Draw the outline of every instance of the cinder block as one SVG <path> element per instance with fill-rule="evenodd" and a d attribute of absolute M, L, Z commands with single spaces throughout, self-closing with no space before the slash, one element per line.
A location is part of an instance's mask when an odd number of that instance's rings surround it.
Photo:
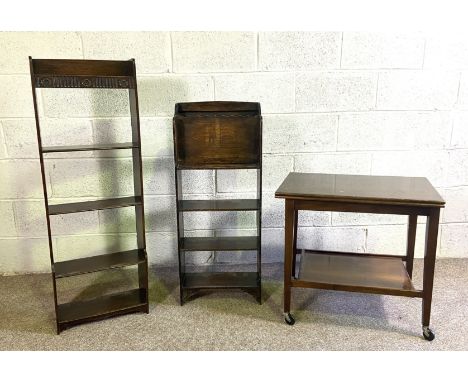
<path fill-rule="evenodd" d="M 121 234 L 117 235 L 91 235 L 69 236 L 60 236 L 56 238 L 56 246 L 55 253 L 56 261 L 62 261 L 86 257 L 99 255 L 121 251 L 131 250 L 136 248 L 136 236 L 133 234 Z"/>
<path fill-rule="evenodd" d="M 359 213 L 333 212 L 332 215 L 332 226 L 358 226 L 399 224 L 405 224 L 407 221 L 407 217 L 398 215 L 371 214 Z"/>
<path fill-rule="evenodd" d="M 453 128 L 451 142 L 451 146 L 457 148 L 468 148 L 468 112 L 457 112 L 454 116 Z"/>
<path fill-rule="evenodd" d="M 93 143 L 92 134 L 92 127 L 90 121 L 79 119 L 46 119 L 41 121 L 41 137 L 43 146 L 68 145 L 85 145 Z M 9 158 L 38 158 L 37 135 L 35 121 L 34 119 L 16 119 L 12 120 L 4 120 L 3 126 Z M 46 158 L 55 158 L 62 154 L 46 154 Z M 86 154 L 81 153 L 78 155 L 83 156 Z M 68 156 L 73 153 L 67 153 Z"/>
<path fill-rule="evenodd" d="M 43 192 L 40 166 L 39 161 L 24 160 L 17 161 L 3 160 L 5 161 L 0 161 L 0 172 L 1 176 L 0 189 L 0 198 L 43 198 Z"/>
<path fill-rule="evenodd" d="M 50 272 L 50 264 L 48 248 L 48 242 L 46 238 L 36 238 L 32 239 L 20 238 L 13 238 L 9 239 L 0 239 L 0 248 L 2 249 L 0 252 L 0 275 L 19 274 L 41 272 Z"/>
<path fill-rule="evenodd" d="M 446 186 L 459 186 L 468 184 L 468 150 L 451 150 L 449 153 L 449 158 L 448 163 L 446 169 L 447 175 Z"/>
<path fill-rule="evenodd" d="M 141 125 L 142 153 L 143 156 L 150 157 L 173 156 L 174 152 L 173 145 L 173 137 L 172 118 L 142 118 L 140 123 Z"/>
<path fill-rule="evenodd" d="M 84 55 L 86 59 L 127 60 L 135 58 L 137 73 L 156 73 L 169 72 L 171 67 L 171 52 L 169 32 L 133 32 L 128 31 L 124 32 L 82 32 Z"/>
<path fill-rule="evenodd" d="M 353 228 L 343 227 L 300 227 L 298 230 L 298 240 L 297 244 L 298 248 L 337 251 L 360 252 L 365 252 L 366 236 L 366 230 L 363 228 L 351 227 Z"/>
<path fill-rule="evenodd" d="M 16 236 L 17 234 L 15 226 L 15 218 L 14 214 L 13 205 L 11 202 L 4 201 L 0 201 L 0 220 L 2 228 L 0 232 L 0 236 L 4 237 L 7 236 Z"/>
<path fill-rule="evenodd" d="M 75 159 L 69 160 L 67 159 L 51 160 L 51 184 L 54 198 L 61 197 L 114 197 L 134 194 L 133 183 L 133 170 L 131 160 L 123 159 Z"/>
<path fill-rule="evenodd" d="M 451 115 L 447 112 L 372 112 L 368 113 L 347 113 L 340 115 L 338 134 L 338 151 L 364 150 L 399 150 L 422 149 L 441 149 L 449 147 L 452 127 Z"/>
<path fill-rule="evenodd" d="M 45 116 L 55 118 L 82 117 L 95 117 L 130 116 L 128 94 L 128 90 L 124 89 L 43 89 L 41 107 L 43 108 Z M 33 113 L 27 116 L 33 116 Z"/>
<path fill-rule="evenodd" d="M 126 208 L 110 209 L 106 210 L 102 210 L 98 212 L 99 218 L 98 224 L 100 233 L 136 233 L 135 207 L 127 207 Z"/>
<path fill-rule="evenodd" d="M 458 97 L 457 106 L 459 109 L 468 110 L 468 72 L 464 72 L 461 74 L 460 81 L 459 92 Z"/>
<path fill-rule="evenodd" d="M 256 191 L 257 184 L 256 177 L 256 170 L 218 170 L 217 175 L 217 191 L 221 193 L 249 192 Z M 262 181 L 262 191 L 275 191 L 285 178 L 293 169 L 293 158 L 289 156 L 277 156 L 265 155 L 263 158 Z"/>
<path fill-rule="evenodd" d="M 176 214 L 175 196 L 145 196 L 145 205 L 146 227 L 146 231 L 169 232 L 175 233 L 177 229 Z"/>
<path fill-rule="evenodd" d="M 448 110 L 452 109 L 456 102 L 459 82 L 459 74 L 455 72 L 425 71 L 390 71 L 379 74 L 378 90 L 377 95 L 377 109 L 384 110 Z"/>
<path fill-rule="evenodd" d="M 29 74 L 29 63 L 28 56 L 35 58 L 82 58 L 81 40 L 78 32 L 2 32 L 0 35 L 0 51 L 2 51 L 2 59 L 0 63 L 0 74 Z"/>
<path fill-rule="evenodd" d="M 211 170 L 183 170 L 182 173 L 182 193 L 188 198 L 192 198 L 188 195 L 193 194 L 207 194 L 214 195 L 215 191 L 215 185 L 214 172 Z"/>
<path fill-rule="evenodd" d="M 140 76 L 138 79 L 138 86 L 140 113 L 141 116 L 174 116 L 175 103 L 183 102 L 209 101 L 214 99 L 214 86 L 211 76 L 199 75 L 188 76 L 178 75 L 162 75 L 158 76 Z"/>
<path fill-rule="evenodd" d="M 457 187 L 457 188 L 444 189 L 444 200 L 446 201 L 446 205 L 443 211 L 443 221 L 447 223 L 464 223 L 468 222 L 468 187 Z"/>
<path fill-rule="evenodd" d="M 256 214 L 252 211 L 245 211 L 241 212 L 233 211 L 222 211 L 214 212 L 188 212 L 184 213 L 184 223 L 185 229 L 191 230 L 204 229 L 232 229 L 236 228 L 243 229 L 251 229 L 256 227 Z"/>
<path fill-rule="evenodd" d="M 284 230 L 281 228 L 267 228 L 262 230 L 262 262 L 263 264 L 267 263 L 280 262 L 284 261 Z"/>
<path fill-rule="evenodd" d="M 3 159 L 7 157 L 7 153 L 5 140 L 4 135 L 5 135 L 2 127 L 2 123 L 0 121 L 0 159 Z"/>
<path fill-rule="evenodd" d="M 294 111 L 294 73 L 245 73 L 243 74 L 237 74 L 215 75 L 215 99 L 223 101 L 240 101 L 261 102 L 262 113 L 286 113 Z"/>
<path fill-rule="evenodd" d="M 274 192 L 263 193 L 262 206 L 262 228 L 283 228 L 285 219 L 284 215 L 285 207 L 285 203 L 284 199 L 278 199 L 274 197 Z M 301 227 L 305 227 L 326 226 L 330 225 L 331 213 L 329 212 L 307 211 L 300 211 L 298 218 L 298 225 Z"/>
<path fill-rule="evenodd" d="M 16 224 L 18 232 L 18 236 L 38 237 L 47 237 L 47 228 L 44 202 L 40 201 L 21 201 L 19 202 L 14 202 L 16 220 Z M 51 230 L 53 235 L 78 235 L 88 233 L 97 233 L 99 227 L 97 211 L 91 211 L 75 214 L 51 216 L 50 222 L 51 224 Z M 66 203 L 66 200 L 62 200 L 61 203 Z"/>
<path fill-rule="evenodd" d="M 377 74 L 369 72 L 332 72 L 320 73 L 298 73 L 296 76 L 295 89 L 296 87 L 296 111 L 302 112 L 348 111 L 370 110 L 375 108 L 377 80 Z"/>
<path fill-rule="evenodd" d="M 371 253 L 384 254 L 399 255 L 403 256 L 406 255 L 407 227 L 406 225 L 387 225 L 383 226 L 372 226 L 368 227 L 367 244 L 367 252 Z M 424 257 L 425 239 L 425 224 L 418 224 L 416 234 L 415 257 L 420 258 Z M 419 217 L 418 222 L 425 222 L 425 219 Z M 439 250 L 437 254 L 439 255 Z"/>
<path fill-rule="evenodd" d="M 275 198 L 273 193 L 268 192 L 263 194 L 262 203 L 262 227 L 267 228 L 279 228 L 284 227 L 284 200 Z"/>
<path fill-rule="evenodd" d="M 0 89 L 2 89 L 2 100 L 0 103 L 0 118 L 19 117 L 34 117 L 33 99 L 31 93 L 31 83 L 30 76 L 22 75 L 14 75 L 8 76 L 4 75 L 0 75 Z"/>
<path fill-rule="evenodd" d="M 257 55 L 256 50 L 257 38 L 256 33 L 248 32 L 173 32 L 172 37 L 173 61 L 173 68 L 174 72 L 233 72 L 254 71 L 256 68 L 256 63 Z"/>
<path fill-rule="evenodd" d="M 335 151 L 336 147 L 336 138 L 338 122 L 338 116 L 325 114 L 310 114 L 308 115 L 303 114 L 299 115 L 266 115 L 263 119 L 263 153 L 283 153 L 306 152 Z"/>
<path fill-rule="evenodd" d="M 143 161 L 143 176 L 144 180 L 143 189 L 145 195 L 175 195 L 174 166 L 174 162 L 172 158 L 145 158 Z"/>
<path fill-rule="evenodd" d="M 145 202 L 145 224 L 146 232 L 150 232 L 154 231 L 161 232 L 176 232 L 175 196 L 150 196 L 146 195 L 144 200 Z M 133 207 L 99 211 L 100 232 L 105 233 L 132 233 L 136 232 L 136 225 L 135 210 Z"/>
<path fill-rule="evenodd" d="M 445 257 L 464 258 L 468 257 L 468 242 L 466 239 L 466 234 L 468 231 L 468 224 L 445 224 L 441 226 L 441 235 L 440 256 Z"/>
<path fill-rule="evenodd" d="M 463 33 L 449 33 L 439 31 L 439 32 L 428 35 L 426 41 L 424 67 L 426 69 L 468 69 L 468 37 Z"/>
<path fill-rule="evenodd" d="M 142 157 L 150 157 L 173 156 L 172 118 L 140 118 L 140 128 L 142 151 Z M 95 142 L 97 143 L 120 142 L 127 142 L 132 141 L 132 130 L 129 118 L 115 118 L 111 119 L 97 119 L 93 121 Z M 132 150 L 120 150 L 118 151 L 104 151 L 96 152 L 95 155 L 99 157 L 132 157 Z"/>
<path fill-rule="evenodd" d="M 174 265 L 178 264 L 177 247 L 177 239 L 175 233 L 148 232 L 146 236 L 147 244 L 147 248 L 148 260 L 149 264 L 154 265 Z"/>
<path fill-rule="evenodd" d="M 352 69 L 395 69 L 406 68 L 418 69 L 422 68 L 424 52 L 424 37 L 420 34 L 403 34 L 371 32 L 343 32 L 343 39 L 341 68 Z"/>
<path fill-rule="evenodd" d="M 372 175 L 410 176 L 423 177 L 427 177 L 434 186 L 445 186 L 445 173 L 448 160 L 448 153 L 444 151 L 418 151 L 402 152 L 394 151 L 392 152 L 374 152 L 372 155 Z"/>
<path fill-rule="evenodd" d="M 318 154 L 311 154 L 295 156 L 295 162 L 294 171 L 299 172 L 332 173 L 330 174 L 352 174 L 369 175 L 371 168 L 371 154 L 367 153 L 336 153 L 326 154 L 320 153 Z"/>
<path fill-rule="evenodd" d="M 337 32 L 264 32 L 259 34 L 259 66 L 260 70 L 270 70 L 274 71 L 293 70 L 330 69 L 334 69 L 339 68 L 340 63 L 341 33 Z"/>
<path fill-rule="evenodd" d="M 103 144 L 115 142 L 132 142 L 132 134 L 131 121 L 130 117 L 118 117 L 114 118 L 101 118 L 92 120 L 94 144 Z M 132 150 L 103 150 L 93 152 L 93 157 L 106 158 L 110 157 L 115 158 L 132 158 Z M 142 123 L 140 119 L 140 130 Z M 144 143 L 142 138 L 142 144 Z"/>

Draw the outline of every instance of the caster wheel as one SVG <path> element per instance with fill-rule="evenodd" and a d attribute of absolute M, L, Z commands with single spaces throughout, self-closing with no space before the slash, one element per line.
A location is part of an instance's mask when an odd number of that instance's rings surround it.
<path fill-rule="evenodd" d="M 295 320 L 293 316 L 289 313 L 286 313 L 284 317 L 286 323 L 291 326 L 295 324 Z"/>
<path fill-rule="evenodd" d="M 434 340 L 435 336 L 431 329 L 427 327 L 423 327 L 423 334 L 424 338 L 428 341 L 430 341 Z"/>

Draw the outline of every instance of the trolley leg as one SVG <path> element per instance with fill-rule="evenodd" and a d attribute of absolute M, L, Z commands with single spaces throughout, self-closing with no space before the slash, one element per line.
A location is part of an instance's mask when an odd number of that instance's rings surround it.
<path fill-rule="evenodd" d="M 297 248 L 297 240 L 298 220 L 298 212 L 296 209 L 294 212 L 294 224 L 293 239 L 293 243 L 292 264 L 292 270 L 291 274 L 293 278 L 296 278 L 296 268 Z"/>
<path fill-rule="evenodd" d="M 286 322 L 291 325 L 295 322 L 290 314 L 291 292 L 291 285 L 292 265 L 293 259 L 295 215 L 294 206 L 294 201 L 286 199 L 285 202 L 285 230 L 284 275 L 284 313 Z"/>
<path fill-rule="evenodd" d="M 417 221 L 417 215 L 409 215 L 408 220 L 407 240 L 406 261 L 406 268 L 409 276 L 412 278 L 413 266 L 414 255 L 416 235 Z"/>
<path fill-rule="evenodd" d="M 433 209 L 427 218 L 426 229 L 426 238 L 424 260 L 423 286 L 422 317 L 423 336 L 430 341 L 434 339 L 434 335 L 429 327 L 430 321 L 431 308 L 434 274 L 438 232 L 440 209 Z"/>

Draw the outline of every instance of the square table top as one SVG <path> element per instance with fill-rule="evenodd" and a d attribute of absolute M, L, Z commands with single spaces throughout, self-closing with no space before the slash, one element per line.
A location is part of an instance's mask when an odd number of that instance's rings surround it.
<path fill-rule="evenodd" d="M 290 172 L 275 193 L 275 198 L 348 202 L 359 203 L 378 203 L 421 206 L 443 207 L 446 203 L 428 180 L 422 177 L 379 176 L 309 173 Z"/>

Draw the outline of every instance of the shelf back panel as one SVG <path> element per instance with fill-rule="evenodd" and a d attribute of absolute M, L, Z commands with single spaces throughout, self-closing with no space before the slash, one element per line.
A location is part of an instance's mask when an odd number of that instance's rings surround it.
<path fill-rule="evenodd" d="M 260 163 L 261 157 L 261 122 L 260 107 L 258 103 L 226 102 L 205 102 L 207 103 L 177 104 L 174 120 L 174 129 L 176 164 L 181 168 L 185 167 L 216 168 L 239 166 L 254 167 Z"/>

